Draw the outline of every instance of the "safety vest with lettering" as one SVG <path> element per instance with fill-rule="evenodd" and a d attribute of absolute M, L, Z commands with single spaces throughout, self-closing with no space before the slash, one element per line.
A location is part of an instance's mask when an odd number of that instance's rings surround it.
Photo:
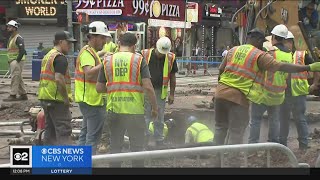
<path fill-rule="evenodd" d="M 287 86 L 286 82 L 287 76 L 288 78 L 288 73 L 278 71 L 276 72 L 272 72 L 266 71 L 265 73 L 264 92 L 262 104 L 269 106 L 279 105 L 283 103 L 285 96 L 285 90 Z M 274 58 L 277 62 L 292 63 L 293 61 L 292 54 L 290 53 L 284 52 L 275 46 L 274 46 L 272 50 L 268 51 Z"/>
<path fill-rule="evenodd" d="M 168 85 L 170 78 L 170 76 L 174 61 L 175 61 L 175 54 L 170 52 L 166 55 L 164 64 L 163 73 L 163 79 L 162 90 L 161 99 L 165 99 L 167 97 L 168 91 Z M 151 56 L 153 49 L 153 48 L 149 49 L 146 49 L 141 51 L 142 54 L 146 60 L 148 64 L 149 64 Z"/>
<path fill-rule="evenodd" d="M 155 123 L 151 122 L 149 124 L 149 131 L 151 135 L 154 135 L 154 124 Z M 166 124 L 164 122 L 163 135 L 165 138 L 166 138 L 168 134 L 168 128 Z"/>
<path fill-rule="evenodd" d="M 258 59 L 264 52 L 249 44 L 238 46 L 231 49 L 226 57 L 227 61 L 226 66 L 224 72 L 220 76 L 219 82 L 231 87 L 235 88 L 241 91 L 247 98 L 249 100 L 255 103 L 260 104 L 262 99 L 263 90 L 264 74 L 259 68 L 257 64 Z"/>
<path fill-rule="evenodd" d="M 140 72 L 141 64 L 143 58 L 140 54 L 136 54 L 129 52 L 119 52 L 109 56 L 105 56 L 103 62 L 105 75 L 107 82 L 107 111 L 111 111 L 115 113 L 124 114 L 135 114 L 144 115 L 144 93 L 142 85 L 142 81 Z"/>
<path fill-rule="evenodd" d="M 16 44 L 17 37 L 22 37 L 18 34 L 17 33 L 14 37 L 10 37 L 9 42 L 7 46 L 8 54 L 8 61 L 10 62 L 17 59 L 17 58 L 19 54 L 19 49 L 17 45 Z M 25 55 L 24 55 L 21 60 L 22 60 L 22 61 L 26 59 Z"/>
<path fill-rule="evenodd" d="M 64 101 L 64 98 L 60 93 L 56 84 L 55 76 L 55 72 L 53 63 L 56 56 L 59 55 L 65 55 L 60 52 L 56 49 L 54 48 L 48 52 L 44 57 L 42 61 L 41 68 L 40 81 L 38 95 L 38 99 L 41 100 L 50 100 L 62 102 Z M 71 85 L 71 81 L 68 66 L 67 69 L 66 73 L 64 77 L 65 79 L 66 87 L 69 99 L 72 99 Z"/>
<path fill-rule="evenodd" d="M 78 56 L 76 61 L 75 78 L 75 102 L 83 102 L 91 106 L 103 106 L 104 103 L 102 97 L 103 94 L 96 91 L 96 80 L 88 80 L 85 76 L 85 74 L 82 67 L 81 66 L 80 58 L 83 52 L 89 52 L 92 57 L 94 58 L 95 62 L 95 66 L 99 65 L 102 62 L 94 49 L 88 45 L 85 45 L 81 50 Z"/>
<path fill-rule="evenodd" d="M 306 71 L 298 73 L 292 73 L 291 76 L 291 82 L 292 96 L 296 96 L 307 95 L 309 94 L 308 88 L 309 90 L 308 77 L 308 72 Z M 295 51 L 294 55 L 293 56 L 295 65 L 296 64 L 301 65 L 305 65 L 305 59 L 306 51 Z"/>
<path fill-rule="evenodd" d="M 110 53 L 115 53 L 117 47 L 115 43 L 111 42 L 110 43 L 106 44 L 108 43 L 105 44 L 103 49 L 104 49 L 105 52 Z"/>
<path fill-rule="evenodd" d="M 208 142 L 212 142 L 214 138 L 214 134 L 213 133 L 206 125 L 199 123 L 195 122 L 186 130 L 192 132 L 193 142 L 198 143 Z"/>

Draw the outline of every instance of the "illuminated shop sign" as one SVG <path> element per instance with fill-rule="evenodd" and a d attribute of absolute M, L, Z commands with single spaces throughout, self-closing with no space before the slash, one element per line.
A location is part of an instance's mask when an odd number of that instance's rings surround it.
<path fill-rule="evenodd" d="M 81 12 L 85 12 L 89 15 L 103 15 L 116 16 L 133 17 L 137 17 L 145 19 L 151 18 L 155 19 L 172 20 L 184 21 L 185 12 L 185 2 L 181 0 L 95 0 L 97 1 L 89 0 L 78 0 L 73 3 L 75 11 L 78 13 Z"/>
<path fill-rule="evenodd" d="M 18 6 L 18 10 L 20 14 L 19 17 L 56 17 L 58 10 L 59 6 L 61 6 L 61 7 L 65 5 L 65 0 L 16 0 L 16 5 Z"/>

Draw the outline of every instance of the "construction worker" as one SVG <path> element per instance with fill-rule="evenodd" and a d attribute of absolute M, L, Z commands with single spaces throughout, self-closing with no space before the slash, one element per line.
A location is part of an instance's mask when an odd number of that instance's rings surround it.
<path fill-rule="evenodd" d="M 24 83 L 22 75 L 23 68 L 24 66 L 24 62 L 26 59 L 26 52 L 24 44 L 24 40 L 18 32 L 18 28 L 20 27 L 20 23 L 17 22 L 13 20 L 12 20 L 7 23 L 7 30 L 10 35 L 10 37 L 7 45 L 8 55 L 8 63 L 10 64 L 11 80 L 11 87 L 10 96 L 2 101 L 6 101 L 28 100 L 27 94 Z M 17 98 L 17 94 L 21 95 Z"/>
<path fill-rule="evenodd" d="M 309 93 L 308 72 L 304 70 L 304 72 L 290 74 L 287 82 L 287 86 L 284 103 L 280 106 L 280 136 L 279 140 L 281 144 L 287 146 L 287 139 L 289 132 L 289 124 L 291 116 L 290 117 L 291 112 L 297 128 L 299 145 L 299 149 L 307 149 L 308 145 L 308 136 L 309 134 L 308 129 L 308 125 L 305 114 L 306 110 L 306 97 Z M 296 51 L 294 43 L 294 38 L 293 34 L 289 31 L 287 37 L 285 41 L 285 45 L 292 51 L 294 60 L 293 63 L 296 64 L 307 65 L 313 63 L 313 59 L 307 54 L 307 51 Z M 318 79 L 320 73 L 314 73 L 314 83 L 318 83 L 317 79 Z"/>
<path fill-rule="evenodd" d="M 68 62 L 65 55 L 71 50 L 73 42 L 76 42 L 76 40 L 72 38 L 69 32 L 65 31 L 60 31 L 55 34 L 54 43 L 54 48 L 49 51 L 42 60 L 40 80 L 38 98 L 41 102 L 44 111 L 45 117 L 45 125 L 44 144 L 49 145 L 69 145 L 72 143 L 71 138 L 72 129 L 71 124 L 71 113 L 69 109 L 70 105 L 72 101 L 71 82 L 68 66 Z"/>
<path fill-rule="evenodd" d="M 98 152 L 100 153 L 104 153 L 108 152 L 108 146 L 110 143 L 110 139 L 109 141 L 110 135 L 109 124 L 107 120 L 105 120 L 105 121 L 102 134 L 101 137 L 100 142 L 98 146 Z M 107 36 L 106 43 L 101 51 L 98 52 L 99 57 L 113 54 L 118 50 L 116 44 L 112 42 L 112 36 L 108 31 Z"/>
<path fill-rule="evenodd" d="M 97 81 L 98 73 L 102 66 L 101 61 L 96 51 L 101 51 L 106 41 L 106 39 L 109 33 L 107 27 L 104 22 L 99 21 L 95 21 L 90 23 L 87 30 L 88 34 L 87 36 L 88 40 L 88 44 L 83 47 L 80 52 L 76 61 L 75 82 L 75 102 L 79 103 L 79 107 L 81 112 L 83 116 L 82 128 L 79 137 L 79 145 L 92 145 L 92 154 L 96 154 L 97 145 L 99 143 L 106 115 L 105 103 L 102 97 L 103 93 L 98 93 L 95 86 Z"/>
<path fill-rule="evenodd" d="M 154 132 L 155 126 L 154 128 L 154 123 L 152 120 L 149 124 L 148 128 L 149 132 L 149 134 L 154 135 L 155 131 Z M 167 127 L 166 123 L 164 123 L 163 134 L 164 139 L 166 139 L 166 138 L 168 134 L 168 125 Z"/>
<path fill-rule="evenodd" d="M 278 71 L 289 72 L 318 71 L 320 70 L 320 63 L 317 62 L 310 65 L 300 65 L 278 62 L 269 53 L 262 51 L 264 41 L 266 41 L 264 33 L 257 29 L 253 29 L 248 34 L 246 44 L 240 46 L 236 46 L 229 50 L 226 57 L 223 60 L 219 68 L 219 83 L 215 92 L 215 140 L 217 145 L 230 144 L 239 144 L 243 143 L 243 136 L 249 121 L 249 102 L 253 102 L 259 104 L 262 102 L 263 98 L 264 87 L 260 85 L 264 83 L 264 71 L 274 72 Z M 226 137 L 228 132 L 228 139 Z"/>
<path fill-rule="evenodd" d="M 154 124 L 155 128 L 154 138 L 156 142 L 156 146 L 162 146 L 164 138 L 163 136 L 164 118 L 164 113 L 167 95 L 168 93 L 168 85 L 170 81 L 170 93 L 168 99 L 169 105 L 173 104 L 174 100 L 174 95 L 176 84 L 176 78 L 175 74 L 178 70 L 177 64 L 175 60 L 175 54 L 170 52 L 171 48 L 171 40 L 167 37 L 161 37 L 156 44 L 156 48 L 142 50 L 142 54 L 147 61 L 151 75 L 151 81 L 156 93 L 157 103 L 159 108 L 158 115 L 158 119 L 154 120 Z M 146 125 L 149 125 L 150 121 L 152 121 L 151 116 L 151 109 L 150 102 L 146 96 L 145 107 L 145 113 Z M 147 134 L 147 142 L 149 136 L 148 131 Z"/>
<path fill-rule="evenodd" d="M 280 106 L 283 102 L 285 97 L 285 90 L 287 85 L 286 80 L 288 76 L 288 73 L 268 71 L 266 71 L 265 74 L 264 90 L 263 95 L 263 102 L 259 103 L 252 102 L 250 110 L 250 122 L 249 126 L 250 128 L 249 143 L 257 143 L 259 142 L 261 122 L 264 112 L 267 111 L 268 115 L 268 122 L 269 126 L 268 141 L 271 142 L 279 142 L 279 138 L 280 122 L 279 123 Z M 286 26 L 282 24 L 275 26 L 271 32 L 272 36 L 272 47 L 268 51 L 278 62 L 293 63 L 292 55 L 289 49 L 285 47 L 283 43 L 288 34 L 288 30 Z"/>
<path fill-rule="evenodd" d="M 142 151 L 144 148 L 144 142 L 146 127 L 144 119 L 144 93 L 146 93 L 151 103 L 152 115 L 153 119 L 157 118 L 158 108 L 154 91 L 150 78 L 151 78 L 146 60 L 139 54 L 135 54 L 135 46 L 137 42 L 137 39 L 135 35 L 131 33 L 126 33 L 120 37 L 120 51 L 112 55 L 104 57 L 103 66 L 100 71 L 96 88 L 98 92 L 107 92 L 107 110 L 108 114 L 106 118 L 110 119 L 110 131 L 111 135 L 110 150 L 111 153 L 120 153 L 123 145 L 125 131 L 127 131 L 130 141 L 130 151 Z M 136 160 L 132 162 L 132 166 L 137 167 L 144 167 L 144 160 Z M 114 162 L 109 164 L 112 167 L 120 167 L 122 162 Z"/>
<path fill-rule="evenodd" d="M 112 42 L 112 36 L 108 31 L 107 36 L 106 43 L 101 51 L 98 52 L 98 54 L 100 57 L 105 55 L 106 54 L 113 54 L 115 53 L 117 49 L 117 45 L 116 44 Z"/>
<path fill-rule="evenodd" d="M 185 142 L 186 144 L 195 143 L 202 143 L 213 142 L 214 136 L 214 134 L 206 125 L 199 122 L 198 123 L 198 119 L 194 116 L 190 116 L 187 120 L 187 125 L 189 126 L 185 134 Z"/>

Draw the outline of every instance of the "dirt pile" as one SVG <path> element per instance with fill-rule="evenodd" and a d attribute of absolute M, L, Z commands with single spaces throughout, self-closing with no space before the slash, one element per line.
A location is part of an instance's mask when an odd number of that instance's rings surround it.
<path fill-rule="evenodd" d="M 21 102 L 21 101 L 6 103 L 2 103 L 0 106 L 0 119 L 4 120 L 17 119 L 25 118 L 29 118 L 30 116 L 28 112 L 30 108 L 34 106 L 39 105 L 39 102 L 36 100 L 27 100 L 29 101 L 25 101 Z"/>

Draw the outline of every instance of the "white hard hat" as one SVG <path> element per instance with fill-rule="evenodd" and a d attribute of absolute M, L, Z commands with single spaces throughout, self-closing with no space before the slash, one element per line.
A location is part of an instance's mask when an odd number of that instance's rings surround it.
<path fill-rule="evenodd" d="M 288 29 L 285 25 L 281 24 L 276 26 L 275 26 L 271 32 L 271 34 L 281 37 L 286 38 L 288 34 Z"/>
<path fill-rule="evenodd" d="M 197 118 L 194 116 L 189 116 L 186 121 L 188 123 L 186 124 L 191 124 L 195 122 L 196 120 L 197 122 Z"/>
<path fill-rule="evenodd" d="M 110 36 L 108 35 L 112 36 L 111 35 L 108 31 L 108 29 L 105 23 L 101 21 L 95 21 L 89 24 L 89 34 L 96 34 L 106 36 Z"/>
<path fill-rule="evenodd" d="M 9 25 L 14 27 L 17 28 L 21 25 L 17 22 L 13 20 L 10 20 L 7 24 L 8 27 Z"/>
<path fill-rule="evenodd" d="M 158 51 L 162 54 L 166 54 L 170 52 L 171 48 L 171 40 L 167 37 L 162 37 L 157 41 L 156 46 Z"/>
<path fill-rule="evenodd" d="M 294 39 L 294 34 L 293 36 L 292 32 L 288 31 L 288 35 L 287 35 L 286 39 Z"/>

